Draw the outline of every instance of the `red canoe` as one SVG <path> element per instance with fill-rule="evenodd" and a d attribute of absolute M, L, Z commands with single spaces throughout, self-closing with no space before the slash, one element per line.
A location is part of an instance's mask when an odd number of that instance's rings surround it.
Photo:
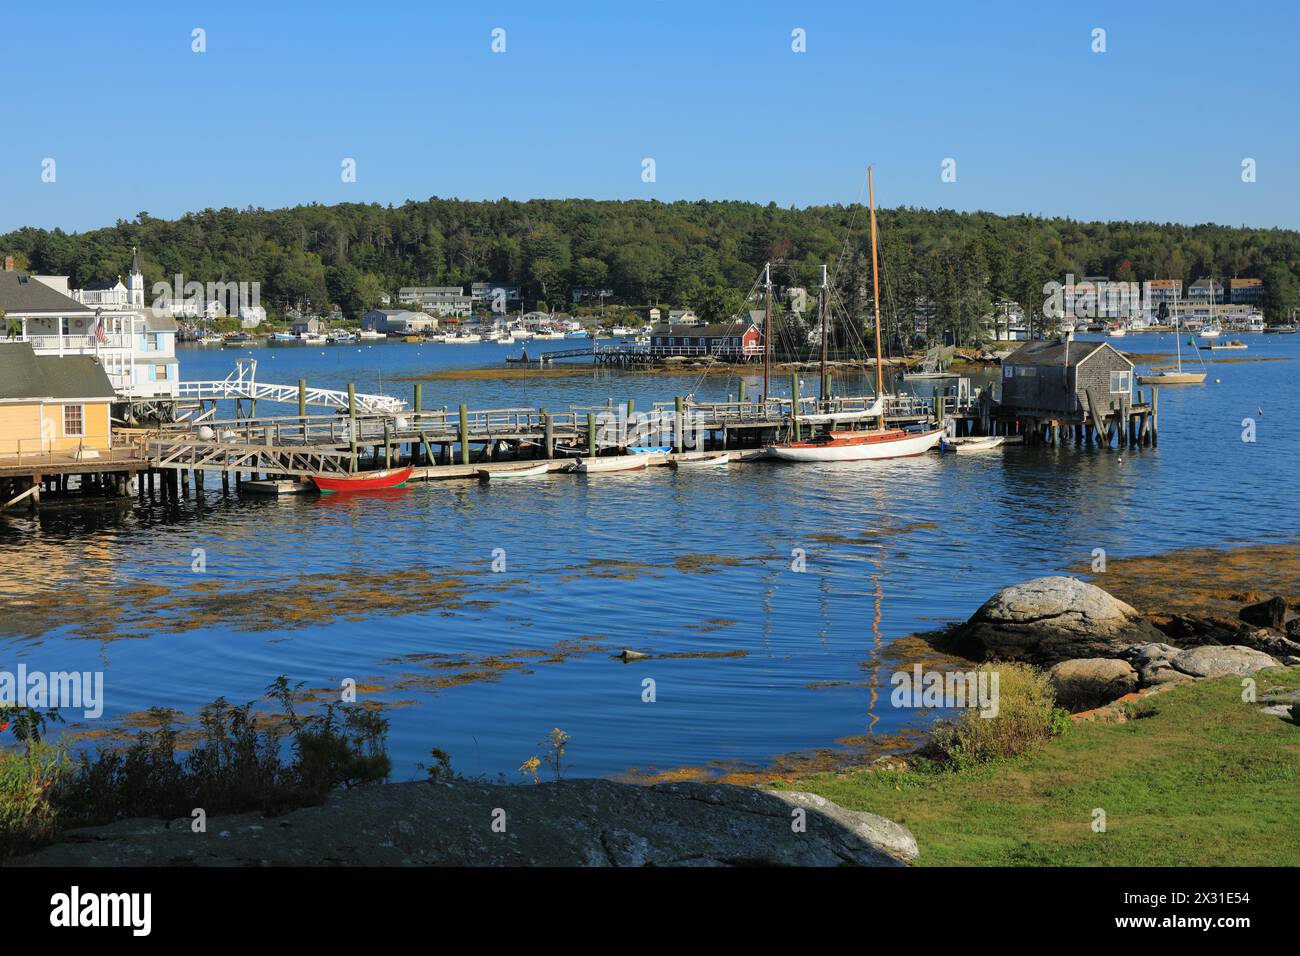
<path fill-rule="evenodd" d="M 413 471 L 412 465 L 402 468 L 367 472 L 346 476 L 330 476 L 318 475 L 312 476 L 312 480 L 321 492 L 349 492 L 383 490 L 397 487 L 404 484 L 410 477 Z"/>

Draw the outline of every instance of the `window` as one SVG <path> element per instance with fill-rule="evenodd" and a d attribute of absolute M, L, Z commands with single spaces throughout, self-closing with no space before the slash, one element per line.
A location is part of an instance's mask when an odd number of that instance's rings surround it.
<path fill-rule="evenodd" d="M 1110 394 L 1127 394 L 1131 392 L 1131 372 L 1127 370 L 1123 371 L 1112 371 L 1110 374 Z"/>
<path fill-rule="evenodd" d="M 1032 366 L 1014 366 L 1015 375 L 1018 377 L 1037 377 L 1037 368 Z"/>
<path fill-rule="evenodd" d="M 148 350 L 153 351 L 159 350 L 159 335 L 156 333 L 148 333 L 146 341 L 146 346 Z"/>
<path fill-rule="evenodd" d="M 84 437 L 84 405 L 64 405 L 63 410 L 64 437 Z"/>
<path fill-rule="evenodd" d="M 168 379 L 168 368 L 166 364 L 155 365 L 155 379 L 157 380 L 164 381 Z"/>

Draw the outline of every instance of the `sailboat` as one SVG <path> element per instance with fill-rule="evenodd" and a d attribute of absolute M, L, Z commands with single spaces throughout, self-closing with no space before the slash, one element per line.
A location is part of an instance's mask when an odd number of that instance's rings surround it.
<path fill-rule="evenodd" d="M 790 441 L 769 446 L 768 453 L 779 459 L 803 462 L 821 462 L 875 460 L 921 455 L 937 446 L 944 434 L 943 427 L 917 433 L 885 428 L 883 358 L 881 327 L 877 238 L 872 168 L 868 166 L 871 241 L 873 270 L 873 301 L 875 313 L 876 389 L 877 398 L 869 411 L 876 413 L 877 425 L 875 429 L 859 431 L 828 431 L 807 441 Z M 821 304 L 822 384 L 826 383 L 826 345 L 828 338 L 829 289 L 824 266 Z M 770 348 L 769 340 L 765 340 L 765 348 Z"/>
<path fill-rule="evenodd" d="M 1150 373 L 1138 376 L 1138 384 L 1156 386 L 1165 385 L 1200 384 L 1204 382 L 1207 374 L 1205 371 L 1198 372 L 1184 371 L 1181 358 L 1181 331 L 1176 312 L 1178 304 L 1174 301 L 1172 321 L 1177 352 L 1177 365 L 1172 367 L 1154 368 Z"/>

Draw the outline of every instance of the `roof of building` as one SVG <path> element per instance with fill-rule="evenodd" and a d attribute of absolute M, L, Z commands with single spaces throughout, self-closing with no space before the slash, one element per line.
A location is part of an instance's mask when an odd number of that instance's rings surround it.
<path fill-rule="evenodd" d="M 64 314 L 90 312 L 89 308 L 68 296 L 29 276 L 15 271 L 0 271 L 0 309 L 13 314 Z"/>
<path fill-rule="evenodd" d="M 0 400 L 52 398 L 56 399 L 79 398 L 96 398 L 111 399 L 115 397 L 114 389 L 104 369 L 93 356 L 36 356 L 30 342 L 0 344 Z"/>
<path fill-rule="evenodd" d="M 146 330 L 151 332 L 178 331 L 178 326 L 173 316 L 156 312 L 150 308 L 144 311 Z"/>
<path fill-rule="evenodd" d="M 698 336 L 720 337 L 730 335 L 743 335 L 753 323 L 747 320 L 736 319 L 731 321 L 694 325 L 669 325 L 656 327 L 653 331 L 652 335 L 685 336 Z"/>
<path fill-rule="evenodd" d="M 1037 365 L 1060 366 L 1066 364 L 1065 343 L 1059 340 L 1036 340 L 1024 343 L 1019 349 L 1003 360 L 1003 365 Z M 1100 350 L 1107 349 L 1121 358 L 1131 366 L 1133 362 L 1106 342 L 1090 341 L 1070 341 L 1068 365 L 1076 366 Z"/>
<path fill-rule="evenodd" d="M 1190 289 L 1202 289 L 1209 288 L 1211 285 L 1222 288 L 1219 282 L 1206 278 L 1200 278 L 1191 283 Z"/>
<path fill-rule="evenodd" d="M 1230 280 L 1230 285 L 1235 288 L 1240 287 L 1248 287 L 1259 286 L 1263 284 L 1263 280 L 1259 278 L 1234 278 Z"/>

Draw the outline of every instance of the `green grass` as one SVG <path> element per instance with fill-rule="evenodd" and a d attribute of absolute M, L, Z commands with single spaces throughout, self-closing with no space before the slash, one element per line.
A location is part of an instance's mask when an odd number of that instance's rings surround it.
<path fill-rule="evenodd" d="M 847 808 L 875 812 L 912 829 L 920 849 L 919 865 L 1136 865 L 1296 865 L 1300 849 L 1300 727 L 1242 702 L 1239 677 L 1182 686 L 1139 702 L 1137 709 L 1147 715 L 1123 724 L 1074 723 L 1065 734 L 1022 755 L 953 770 L 927 766 L 902 772 L 866 771 L 811 776 L 784 786 L 817 793 Z M 1300 689 L 1300 670 L 1256 674 L 1260 695 L 1273 688 Z M 1093 832 L 1093 808 L 1106 811 L 1106 833 Z"/>

